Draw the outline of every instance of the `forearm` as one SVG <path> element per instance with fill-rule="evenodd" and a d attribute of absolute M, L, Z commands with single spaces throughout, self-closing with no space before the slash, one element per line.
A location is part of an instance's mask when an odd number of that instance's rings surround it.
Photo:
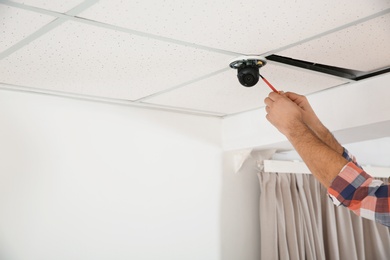
<path fill-rule="evenodd" d="M 324 143 L 339 154 L 342 155 L 344 150 L 344 149 L 335 138 L 331 132 L 323 125 L 321 121 L 317 118 L 316 120 L 312 120 L 312 121 L 308 123 L 309 128 L 313 131 L 318 138 Z"/>
<path fill-rule="evenodd" d="M 342 151 L 332 140 L 333 136 L 331 136 L 330 132 L 326 129 L 315 115 L 310 106 L 304 104 L 305 100 L 302 104 L 302 97 L 292 94 L 283 95 L 274 93 L 270 93 L 265 100 L 267 116 L 266 117 L 279 131 L 287 137 L 313 174 L 325 187 L 329 187 L 334 178 L 339 174 L 342 169 L 348 162 L 342 155 Z M 329 132 L 330 136 L 326 133 Z"/>
<path fill-rule="evenodd" d="M 329 187 L 333 179 L 339 174 L 341 170 L 348 162 L 347 160 L 342 157 L 342 152 L 340 152 L 336 146 L 332 147 L 324 142 L 323 140 L 306 125 L 298 121 L 294 127 L 294 131 L 292 131 L 286 135 L 289 140 L 313 174 L 325 187 Z"/>

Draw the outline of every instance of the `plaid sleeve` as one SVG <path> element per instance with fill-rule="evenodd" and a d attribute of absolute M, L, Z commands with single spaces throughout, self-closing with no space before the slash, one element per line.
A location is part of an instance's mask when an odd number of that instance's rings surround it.
<path fill-rule="evenodd" d="M 384 184 L 382 181 L 374 179 L 362 169 L 358 167 L 355 163 L 349 162 L 341 171 L 337 177 L 333 181 L 328 189 L 328 193 L 333 201 L 333 204 L 346 206 L 356 214 L 362 217 L 374 220 L 386 226 L 390 226 L 390 198 L 389 185 Z"/>

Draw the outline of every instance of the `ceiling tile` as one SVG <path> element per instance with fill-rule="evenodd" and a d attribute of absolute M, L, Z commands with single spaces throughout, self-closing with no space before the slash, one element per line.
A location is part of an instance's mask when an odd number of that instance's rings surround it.
<path fill-rule="evenodd" d="M 216 48 L 247 54 L 261 54 L 281 47 L 359 19 L 386 9 L 390 7 L 390 0 L 371 1 L 363 0 L 325 1 L 298 0 L 294 1 L 277 0 L 273 1 L 263 0 L 230 1 L 222 0 L 211 1 L 207 0 L 188 1 L 176 0 L 157 1 L 153 0 L 134 1 L 112 0 L 102 0 L 79 15 L 86 18 L 157 35 Z"/>
<path fill-rule="evenodd" d="M 184 108 L 200 110 L 225 114 L 230 114 L 250 110 L 264 106 L 263 100 L 265 99 L 271 90 L 260 80 L 256 86 L 249 88 L 244 87 L 239 84 L 236 76 L 237 72 L 233 69 L 218 75 L 178 89 L 170 92 L 147 99 L 145 102 L 156 104 L 174 106 Z M 273 86 L 279 90 L 296 92 L 302 94 L 308 94 L 345 83 L 345 80 L 310 71 L 269 63 L 261 69 L 261 73 Z"/>
<path fill-rule="evenodd" d="M 53 17 L 44 15 L 0 4 L 1 23 L 2 25 L 0 31 L 0 53 L 4 51 L 34 32 L 54 19 Z"/>
<path fill-rule="evenodd" d="M 12 84 L 51 90 L 113 98 L 133 100 L 164 90 L 226 67 L 231 57 L 223 54 L 218 54 L 183 46 L 132 35 L 89 25 L 68 21 L 27 45 L 23 48 L 0 61 L 0 77 L 2 82 Z"/>
<path fill-rule="evenodd" d="M 65 0 L 67 1 L 59 0 L 12 0 L 10 1 L 14 2 L 27 5 L 49 10 L 58 12 L 63 13 L 64 13 L 70 10 L 79 4 L 83 2 L 83 0 Z"/>
<path fill-rule="evenodd" d="M 370 71 L 382 68 L 390 65 L 390 13 L 357 25 L 322 37 L 280 52 L 276 54 L 297 59 L 351 69 L 365 71 Z"/>

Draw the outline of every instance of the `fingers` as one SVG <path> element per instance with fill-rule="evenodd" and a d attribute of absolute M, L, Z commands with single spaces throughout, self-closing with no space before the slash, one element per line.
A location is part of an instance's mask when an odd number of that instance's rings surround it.
<path fill-rule="evenodd" d="M 268 97 L 264 99 L 264 102 L 267 108 L 268 105 L 268 107 L 272 106 L 273 101 L 274 102 L 271 98 Z"/>
<path fill-rule="evenodd" d="M 266 114 L 266 118 L 269 122 L 270 121 L 270 117 L 269 114 Z"/>
<path fill-rule="evenodd" d="M 301 101 L 306 97 L 292 92 L 286 92 L 288 93 L 283 94 L 291 100 L 295 102 L 296 101 Z"/>
<path fill-rule="evenodd" d="M 275 92 L 271 92 L 268 96 L 271 100 L 275 101 L 281 98 L 283 96 L 281 95 L 280 94 Z"/>
<path fill-rule="evenodd" d="M 271 107 L 267 106 L 265 108 L 267 115 L 270 113 L 270 108 Z"/>
<path fill-rule="evenodd" d="M 286 92 L 285 95 L 288 96 L 301 96 L 299 94 L 292 92 Z"/>
<path fill-rule="evenodd" d="M 272 92 L 268 95 L 269 96 L 265 98 L 264 101 L 265 105 L 267 106 L 271 106 L 274 101 L 274 100 L 271 95 L 273 92 Z"/>
<path fill-rule="evenodd" d="M 285 92 L 280 92 L 278 93 L 274 92 L 270 92 L 267 98 L 264 99 L 264 102 L 266 106 L 271 107 L 272 107 L 272 104 L 276 101 L 280 99 L 283 99 L 284 94 L 283 93 Z"/>

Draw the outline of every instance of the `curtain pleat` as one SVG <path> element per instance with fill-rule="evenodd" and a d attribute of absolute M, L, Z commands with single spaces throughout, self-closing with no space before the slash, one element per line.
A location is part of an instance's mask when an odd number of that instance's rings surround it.
<path fill-rule="evenodd" d="M 305 244 L 303 240 L 301 239 L 304 235 L 303 214 L 302 204 L 301 204 L 300 200 L 295 199 L 299 197 L 298 192 L 297 180 L 296 179 L 297 175 L 286 175 L 289 176 L 290 182 L 290 186 L 289 184 L 290 190 L 289 190 L 287 190 L 287 194 L 291 190 L 291 196 L 293 208 L 295 223 L 295 231 L 296 229 L 295 239 L 298 246 L 296 250 L 298 251 L 298 258 L 296 258 L 297 256 L 292 257 L 292 259 L 304 259 L 305 253 Z"/>
<path fill-rule="evenodd" d="M 327 259 L 334 260 L 357 259 L 390 259 L 390 240 L 389 229 L 382 225 L 355 215 L 354 213 L 343 207 L 337 207 L 332 204 L 327 195 L 326 189 L 310 174 L 284 174 L 259 172 L 258 175 L 261 189 L 260 202 L 261 259 L 267 260 L 272 259 Z"/>
<path fill-rule="evenodd" d="M 271 178 L 270 175 L 266 175 L 260 180 L 261 184 L 261 193 L 263 194 L 260 198 L 260 209 L 259 207 L 260 219 L 264 220 L 260 223 L 266 228 L 260 230 L 261 236 L 261 245 L 262 259 L 279 259 L 278 248 L 277 222 L 276 219 L 276 178 Z M 269 250 L 262 250 L 266 248 Z"/>

